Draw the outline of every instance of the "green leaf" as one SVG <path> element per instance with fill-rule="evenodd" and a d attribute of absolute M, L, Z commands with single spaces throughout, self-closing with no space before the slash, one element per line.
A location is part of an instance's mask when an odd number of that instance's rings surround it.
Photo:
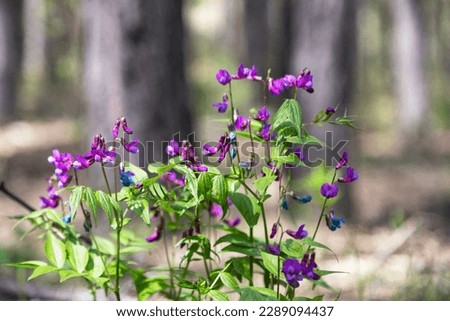
<path fill-rule="evenodd" d="M 212 189 L 217 202 L 221 205 L 227 207 L 228 205 L 227 201 L 228 191 L 228 186 L 226 178 L 222 175 L 218 175 L 213 178 L 212 182 L 213 186 Z"/>
<path fill-rule="evenodd" d="M 130 171 L 134 173 L 137 181 L 141 182 L 148 177 L 147 172 L 141 168 L 129 162 L 125 162 L 125 171 Z"/>
<path fill-rule="evenodd" d="M 276 276 L 281 275 L 279 267 L 281 268 L 282 264 L 281 260 L 278 268 L 278 262 L 279 256 L 276 256 L 265 252 L 261 252 L 261 256 L 263 260 L 263 264 L 266 269 L 271 273 Z"/>
<path fill-rule="evenodd" d="M 260 254 L 260 250 L 254 247 L 246 247 L 241 245 L 237 245 L 231 244 L 222 249 L 222 252 L 234 252 L 243 254 L 249 256 L 257 256 Z"/>
<path fill-rule="evenodd" d="M 293 301 L 323 301 L 323 299 L 324 295 L 320 295 L 316 296 L 312 298 L 304 297 L 302 296 L 293 298 Z"/>
<path fill-rule="evenodd" d="M 60 283 L 62 283 L 69 279 L 77 277 L 82 277 L 86 274 L 84 273 L 79 273 L 75 271 L 71 270 L 60 270 L 58 272 L 60 276 Z"/>
<path fill-rule="evenodd" d="M 303 257 L 304 253 L 303 251 L 303 247 L 301 243 L 297 241 L 292 239 L 289 239 L 281 243 L 281 251 L 290 257 L 299 258 Z"/>
<path fill-rule="evenodd" d="M 252 244 L 250 241 L 248 235 L 240 231 L 236 231 L 236 232 L 231 233 L 223 236 L 218 239 L 215 244 L 216 245 L 226 242 L 227 242 L 231 244 L 251 246 Z"/>
<path fill-rule="evenodd" d="M 116 255 L 115 244 L 108 239 L 98 236 L 95 237 L 95 242 L 94 244 L 98 245 L 98 250 L 102 253 L 109 255 Z"/>
<path fill-rule="evenodd" d="M 264 195 L 266 193 L 267 189 L 273 182 L 276 178 L 276 176 L 271 173 L 271 175 L 267 175 L 259 178 L 254 181 L 253 184 L 259 193 L 260 195 Z M 263 170 L 265 169 L 264 167 Z"/>
<path fill-rule="evenodd" d="M 47 266 L 47 263 L 46 263 L 42 261 L 34 260 L 29 260 L 31 261 L 26 261 L 18 263 L 12 263 L 6 264 L 7 266 L 19 268 L 31 268 L 33 269 L 40 266 Z"/>
<path fill-rule="evenodd" d="M 149 163 L 147 170 L 151 173 L 163 174 L 164 173 L 175 167 L 178 164 L 166 164 L 158 162 L 150 164 Z"/>
<path fill-rule="evenodd" d="M 29 281 L 39 276 L 53 272 L 57 270 L 58 270 L 58 268 L 53 266 L 39 266 L 35 268 L 33 272 L 27 280 Z"/>
<path fill-rule="evenodd" d="M 325 276 L 331 274 L 348 274 L 348 272 L 341 271 L 325 270 L 316 270 L 317 274 L 321 276 Z"/>
<path fill-rule="evenodd" d="M 293 136 L 299 136 L 301 133 L 302 121 L 301 112 L 301 108 L 297 100 L 293 99 L 286 99 L 282 105 L 274 116 L 271 129 L 272 132 L 275 131 L 280 135 Z"/>
<path fill-rule="evenodd" d="M 95 193 L 91 188 L 87 187 L 85 187 L 84 191 L 83 198 L 87 205 L 90 211 L 93 215 L 96 222 L 97 222 L 97 213 L 98 201 Z"/>
<path fill-rule="evenodd" d="M 303 243 L 312 247 L 320 248 L 325 249 L 329 251 L 335 255 L 335 257 L 337 257 L 335 253 L 330 248 L 323 244 L 312 240 L 311 237 L 307 237 L 307 238 L 302 239 L 302 243 Z"/>
<path fill-rule="evenodd" d="M 103 262 L 100 256 L 96 254 L 92 253 L 91 252 L 91 257 L 92 267 L 89 272 L 92 276 L 92 277 L 97 278 L 101 276 L 104 273 L 105 269 Z"/>
<path fill-rule="evenodd" d="M 149 209 L 149 204 L 147 200 L 143 199 L 139 199 L 137 200 L 133 200 L 129 201 L 128 206 L 131 210 L 139 216 L 143 220 L 145 224 L 150 224 L 151 218 L 150 212 Z"/>
<path fill-rule="evenodd" d="M 236 135 L 241 137 L 250 139 L 250 133 L 247 131 L 236 131 Z M 264 142 L 266 141 L 262 138 L 254 134 L 253 133 L 251 137 L 254 142 L 266 143 Z M 257 133 L 259 130 L 253 132 Z M 253 122 L 252 123 L 253 125 Z"/>
<path fill-rule="evenodd" d="M 213 186 L 212 181 L 212 176 L 210 173 L 204 172 L 199 175 L 198 180 L 198 191 L 199 195 L 204 195 L 205 200 L 209 200 L 212 190 Z"/>
<path fill-rule="evenodd" d="M 238 192 L 234 192 L 236 193 L 230 194 L 230 197 L 234 205 L 239 211 L 246 221 L 249 226 L 251 227 L 256 226 L 259 218 L 259 213 L 255 212 L 255 207 L 252 201 L 249 196 L 246 195 Z"/>
<path fill-rule="evenodd" d="M 83 246 L 79 244 L 75 244 L 71 242 L 67 242 L 66 245 L 67 252 L 68 256 L 68 260 L 73 269 L 80 273 L 84 272 L 89 260 L 89 254 L 87 249 Z"/>
<path fill-rule="evenodd" d="M 226 272 L 222 272 L 220 276 L 220 279 L 224 285 L 234 290 L 239 288 L 238 282 L 236 280 L 230 273 Z"/>
<path fill-rule="evenodd" d="M 198 194 L 198 182 L 196 177 L 192 170 L 184 165 L 180 165 L 176 166 L 175 170 L 185 175 L 186 183 L 186 185 L 185 185 L 187 189 L 191 194 L 194 198 L 196 200 L 198 200 L 199 195 Z"/>
<path fill-rule="evenodd" d="M 273 290 L 261 287 L 257 287 L 253 286 L 252 287 L 248 287 L 239 289 L 240 297 L 240 301 L 274 301 L 278 300 L 277 297 L 277 293 Z"/>
<path fill-rule="evenodd" d="M 230 301 L 229 297 L 224 293 L 220 291 L 216 290 L 211 290 L 206 294 L 209 296 L 215 301 Z"/>
<path fill-rule="evenodd" d="M 112 197 L 108 194 L 100 190 L 96 192 L 96 195 L 100 205 L 109 219 L 111 225 L 114 222 L 115 218 L 115 212 L 119 213 L 122 211 L 119 203 Z"/>
<path fill-rule="evenodd" d="M 55 235 L 48 231 L 47 234 L 46 241 L 44 247 L 45 253 L 47 258 L 52 265 L 58 268 L 62 268 L 65 262 L 66 258 L 66 250 L 63 242 L 57 239 Z"/>
<path fill-rule="evenodd" d="M 70 210 L 72 213 L 72 221 L 75 219 L 76 213 L 82 199 L 83 198 L 84 188 L 83 186 L 76 186 L 74 190 L 72 192 L 69 199 L 70 209 Z"/>

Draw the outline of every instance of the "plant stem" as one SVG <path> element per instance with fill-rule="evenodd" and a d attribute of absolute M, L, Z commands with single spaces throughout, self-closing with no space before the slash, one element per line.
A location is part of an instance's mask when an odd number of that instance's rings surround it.
<path fill-rule="evenodd" d="M 317 224 L 313 235 L 312 240 L 314 241 L 318 231 L 319 227 L 321 223 L 322 219 L 326 206 L 328 199 L 329 198 L 325 198 L 321 211 L 321 213 Z M 333 184 L 336 178 L 337 173 L 337 169 L 335 169 L 334 174 L 332 179 L 331 184 Z M 309 249 L 311 246 L 307 248 Z"/>
<path fill-rule="evenodd" d="M 266 216 L 264 207 L 264 203 L 260 201 L 260 199 L 256 193 L 246 184 L 245 180 L 240 180 L 240 182 L 248 192 L 254 196 L 258 202 L 258 203 L 260 206 L 262 214 L 264 227 L 265 239 L 266 247 L 268 243 L 269 245 L 269 241 L 267 223 Z"/>
<path fill-rule="evenodd" d="M 101 168 L 102 172 L 106 185 L 109 195 L 111 196 L 112 194 L 108 179 L 104 168 L 104 164 L 102 160 L 101 164 Z"/>
<path fill-rule="evenodd" d="M 250 275 L 249 286 L 253 286 L 253 270 L 254 258 L 253 256 L 249 256 L 249 265 Z M 252 244 L 254 240 L 253 231 L 253 227 L 250 227 L 249 235 L 250 237 L 250 241 Z"/>
<path fill-rule="evenodd" d="M 174 287 L 174 281 L 173 270 L 169 254 L 169 251 L 167 243 L 167 231 L 166 226 L 164 223 L 164 228 L 163 233 L 164 231 L 163 240 L 164 250 L 167 262 L 169 268 L 170 278 L 170 284 L 171 286 L 170 291 L 169 293 L 171 297 L 175 294 L 173 293 Z"/>
<path fill-rule="evenodd" d="M 37 211 L 33 207 L 29 205 L 24 201 L 20 198 L 11 192 L 7 189 L 4 182 L 0 182 L 0 191 L 2 192 L 11 199 L 25 208 L 30 211 Z"/>

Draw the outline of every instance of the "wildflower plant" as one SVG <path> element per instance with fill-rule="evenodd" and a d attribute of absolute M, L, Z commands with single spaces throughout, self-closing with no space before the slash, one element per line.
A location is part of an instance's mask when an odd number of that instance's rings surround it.
<path fill-rule="evenodd" d="M 119 153 L 139 153 L 139 139 L 129 137 L 134 133 L 123 116 L 112 127 L 112 145 L 105 142 L 109 135 L 96 134 L 87 153 L 73 155 L 54 149 L 48 160 L 55 172 L 47 179 L 47 195 L 41 197 L 40 209 L 20 217 L 20 222 L 27 221 L 42 232 L 46 261 L 32 260 L 12 265 L 33 270 L 28 280 L 50 273 L 58 273 L 61 282 L 76 278 L 83 279 L 95 300 L 98 289 L 113 294 L 117 300 L 121 299 L 121 283 L 133 280 L 137 300 L 144 300 L 154 296 L 171 300 L 228 300 L 235 297 L 244 300 L 305 300 L 299 290 L 309 282 L 313 288 L 328 287 L 325 276 L 335 273 L 322 268 L 318 252 L 331 249 L 315 240 L 323 220 L 332 232 L 342 228 L 346 220 L 337 217 L 327 205 L 328 200 L 337 196 L 341 188 L 359 178 L 356 170 L 349 166 L 349 156 L 345 152 L 337 162 L 331 180 L 324 182 L 320 190 L 322 206 L 315 226 L 283 226 L 282 216 L 289 210 L 289 202 L 298 202 L 302 207 L 311 206 L 312 195 L 304 191 L 300 193 L 291 189 L 291 173 L 306 164 L 302 148 L 310 144 L 326 145 L 308 133 L 308 126 L 329 123 L 353 126 L 353 120 L 346 116 L 336 117 L 336 109 L 328 106 L 309 123 L 303 121 L 302 108 L 295 97 L 314 93 L 313 74 L 307 69 L 297 74 L 275 79 L 258 75 L 256 68 L 240 65 L 234 75 L 222 68 L 216 73 L 216 81 L 226 89 L 220 101 L 211 105 L 229 122 L 215 144 L 204 144 L 200 152 L 195 150 L 191 142 L 171 140 L 165 149 L 169 159 L 167 163 L 151 163 L 144 169 L 128 162 L 120 162 Z M 239 81 L 253 81 L 263 89 L 260 108 L 237 111 L 234 104 L 232 87 L 239 86 Z M 83 184 L 78 177 L 79 171 L 101 171 L 105 188 L 96 190 Z M 162 267 L 141 260 L 142 253 L 156 251 L 161 248 L 167 261 Z M 267 106 L 271 95 L 279 95 L 284 92 L 290 96 L 272 115 Z M 242 138 L 250 142 L 250 155 L 240 152 L 239 142 Z M 100 223 L 108 225 L 111 235 L 98 232 Z M 147 228 L 145 233 L 130 222 L 141 221 Z M 206 158 L 213 156 L 216 161 L 206 166 Z M 263 147 L 262 156 L 256 153 L 256 144 Z M 114 171 L 114 181 L 107 175 L 107 171 Z M 218 169 L 218 164 L 229 164 L 224 168 Z"/>

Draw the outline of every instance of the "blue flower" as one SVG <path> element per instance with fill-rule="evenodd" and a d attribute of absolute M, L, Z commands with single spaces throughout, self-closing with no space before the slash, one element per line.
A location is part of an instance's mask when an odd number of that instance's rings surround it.
<path fill-rule="evenodd" d="M 343 223 L 344 224 L 345 224 L 345 220 L 344 218 L 336 217 L 334 214 L 334 210 L 331 210 L 328 216 L 326 216 L 326 222 L 328 227 L 331 231 L 335 231 L 337 228 L 341 228 Z"/>
<path fill-rule="evenodd" d="M 125 171 L 127 172 L 121 172 L 120 175 L 120 180 L 123 186 L 128 187 L 131 185 L 134 185 L 136 182 L 135 174 L 134 173 L 130 171 Z"/>

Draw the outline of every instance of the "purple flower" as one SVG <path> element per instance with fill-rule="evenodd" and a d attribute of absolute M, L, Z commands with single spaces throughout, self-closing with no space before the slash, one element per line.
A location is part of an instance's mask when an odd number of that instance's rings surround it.
<path fill-rule="evenodd" d="M 285 75 L 282 79 L 284 88 L 290 88 L 296 86 L 297 79 L 296 78 L 294 75 L 292 75 L 288 74 L 290 75 Z"/>
<path fill-rule="evenodd" d="M 223 85 L 226 85 L 231 82 L 232 79 L 231 76 L 228 71 L 224 69 L 220 69 L 216 74 L 216 78 L 219 83 Z"/>
<path fill-rule="evenodd" d="M 270 131 L 271 124 L 265 124 L 262 128 L 260 132 L 257 133 L 258 136 L 262 138 L 266 141 L 270 141 L 271 138 Z"/>
<path fill-rule="evenodd" d="M 270 78 L 269 81 L 269 92 L 273 95 L 280 95 L 285 89 L 284 85 L 284 81 L 282 78 L 273 80 L 273 79 Z"/>
<path fill-rule="evenodd" d="M 305 155 L 303 154 L 302 149 L 303 148 L 299 147 L 294 150 L 294 155 L 296 155 L 299 159 L 300 161 L 304 162 L 305 160 Z"/>
<path fill-rule="evenodd" d="M 215 216 L 219 218 L 221 218 L 223 215 L 223 210 L 221 205 L 217 203 L 213 202 L 212 202 L 209 208 L 209 211 L 210 215 Z"/>
<path fill-rule="evenodd" d="M 270 239 L 274 238 L 277 232 L 278 224 L 279 223 L 274 223 L 271 230 Z"/>
<path fill-rule="evenodd" d="M 59 202 L 61 199 L 53 186 L 53 179 L 49 178 L 47 182 L 47 191 L 48 197 L 46 198 L 41 196 L 40 199 L 40 208 L 56 208 L 59 204 Z"/>
<path fill-rule="evenodd" d="M 161 181 L 164 181 L 169 182 L 175 184 L 173 185 L 184 186 L 185 184 L 185 177 L 183 176 L 182 175 L 181 179 L 177 178 L 176 172 L 172 169 L 168 171 L 161 176 Z"/>
<path fill-rule="evenodd" d="M 301 72 L 297 79 L 297 81 L 296 86 L 305 90 L 310 93 L 312 93 L 314 92 L 313 85 L 313 76 L 309 70 L 307 69 L 305 69 L 305 70 Z"/>
<path fill-rule="evenodd" d="M 240 222 L 241 219 L 238 217 L 232 220 L 226 219 L 225 219 L 222 221 L 226 224 L 231 227 L 233 227 L 237 226 Z"/>
<path fill-rule="evenodd" d="M 330 107 L 327 107 L 325 112 L 327 116 L 328 115 L 333 114 L 336 112 L 335 108 L 332 107 L 332 106 L 328 106 Z"/>
<path fill-rule="evenodd" d="M 273 245 L 267 244 L 266 248 L 268 252 L 274 255 L 280 255 L 281 251 L 280 250 L 280 246 L 279 244 L 275 244 Z"/>
<path fill-rule="evenodd" d="M 336 164 L 336 169 L 340 169 L 341 167 L 349 165 L 348 164 L 348 153 L 345 151 L 338 162 L 337 166 Z"/>
<path fill-rule="evenodd" d="M 286 278 L 286 280 L 291 286 L 295 288 L 299 287 L 299 281 L 303 281 L 302 271 L 302 267 L 300 263 L 297 259 L 286 259 L 283 264 L 282 271 L 284 274 Z"/>
<path fill-rule="evenodd" d="M 331 231 L 335 231 L 337 228 L 341 228 L 341 225 L 346 223 L 344 218 L 335 217 L 334 210 L 331 210 L 328 216 L 326 216 L 326 222 L 328 227 Z"/>
<path fill-rule="evenodd" d="M 257 76 L 257 70 L 255 66 L 252 66 L 252 68 L 247 68 L 242 64 L 240 64 L 237 71 L 237 74 L 233 75 L 232 78 L 237 80 L 241 79 L 245 79 L 245 78 L 253 80 L 258 80 L 261 78 Z"/>
<path fill-rule="evenodd" d="M 292 231 L 294 230 L 289 229 L 285 232 L 289 235 L 295 239 L 302 239 L 307 237 L 308 233 L 304 228 L 305 224 L 301 224 L 296 232 Z"/>
<path fill-rule="evenodd" d="M 211 146 L 213 145 L 205 144 L 203 147 L 203 154 L 206 156 L 212 156 L 216 154 L 218 152 L 220 152 L 218 160 L 219 164 L 220 163 L 225 159 L 226 155 L 230 149 L 231 141 L 231 140 L 227 133 L 224 133 L 220 138 L 215 147 Z"/>
<path fill-rule="evenodd" d="M 159 240 L 161 237 L 161 229 L 158 227 L 154 227 L 153 233 L 149 236 L 146 239 L 146 241 L 150 243 Z"/>
<path fill-rule="evenodd" d="M 123 146 L 125 150 L 133 154 L 135 154 L 139 152 L 139 146 L 138 148 L 139 140 L 140 139 L 135 138 L 135 139 L 128 143 L 124 138 L 122 141 Z"/>
<path fill-rule="evenodd" d="M 134 133 L 133 132 L 128 126 L 127 122 L 125 117 L 120 117 L 122 118 L 118 118 L 115 122 L 112 130 L 113 138 L 116 139 L 117 139 L 119 132 L 120 127 L 121 125 L 125 133 L 130 134 Z"/>
<path fill-rule="evenodd" d="M 77 170 L 83 170 L 88 168 L 89 167 L 94 163 L 93 159 L 87 159 L 83 156 L 78 154 L 76 156 L 77 161 L 76 159 L 73 163 L 73 167 Z"/>
<path fill-rule="evenodd" d="M 344 177 L 340 177 L 338 180 L 339 182 L 344 183 L 349 183 L 353 182 L 359 178 L 359 174 L 355 171 L 353 167 L 348 167 L 346 170 L 346 176 Z"/>
<path fill-rule="evenodd" d="M 266 106 L 262 106 L 262 107 L 258 112 L 258 113 L 253 116 L 253 118 L 261 121 L 262 122 L 266 122 L 270 117 L 270 112 L 268 111 Z"/>
<path fill-rule="evenodd" d="M 166 148 L 166 153 L 170 156 L 178 156 L 179 154 L 179 143 L 175 140 L 172 139 L 169 143 L 167 147 Z"/>
<path fill-rule="evenodd" d="M 301 262 L 301 267 L 303 276 L 307 278 L 312 280 L 316 280 L 320 279 L 320 276 L 314 272 L 314 268 L 318 267 L 315 261 L 315 254 L 314 252 L 309 255 L 310 254 L 305 254 Z"/>
<path fill-rule="evenodd" d="M 60 151 L 56 149 L 52 151 L 52 155 L 48 157 L 49 163 L 54 165 L 55 169 L 54 173 L 58 179 L 58 187 L 66 187 L 71 181 L 72 177 L 69 172 L 73 165 L 73 156 L 69 153 L 64 153 L 58 152 Z"/>
<path fill-rule="evenodd" d="M 218 108 L 218 112 L 221 113 L 225 113 L 228 107 L 228 95 L 226 94 L 224 94 L 222 98 L 222 102 L 213 103 L 212 105 L 214 108 Z"/>
<path fill-rule="evenodd" d="M 321 194 L 328 199 L 329 198 L 333 198 L 337 196 L 339 189 L 337 184 L 332 184 L 324 183 L 321 187 Z"/>
<path fill-rule="evenodd" d="M 90 152 L 86 153 L 83 157 L 86 161 L 92 164 L 93 162 L 112 163 L 114 162 L 116 155 L 113 146 L 106 150 L 105 141 L 104 137 L 100 135 L 96 135 L 92 141 L 91 148 Z"/>
<path fill-rule="evenodd" d="M 249 120 L 248 118 L 241 115 L 238 115 L 236 119 L 234 125 L 236 129 L 242 131 L 246 129 L 249 124 Z"/>

